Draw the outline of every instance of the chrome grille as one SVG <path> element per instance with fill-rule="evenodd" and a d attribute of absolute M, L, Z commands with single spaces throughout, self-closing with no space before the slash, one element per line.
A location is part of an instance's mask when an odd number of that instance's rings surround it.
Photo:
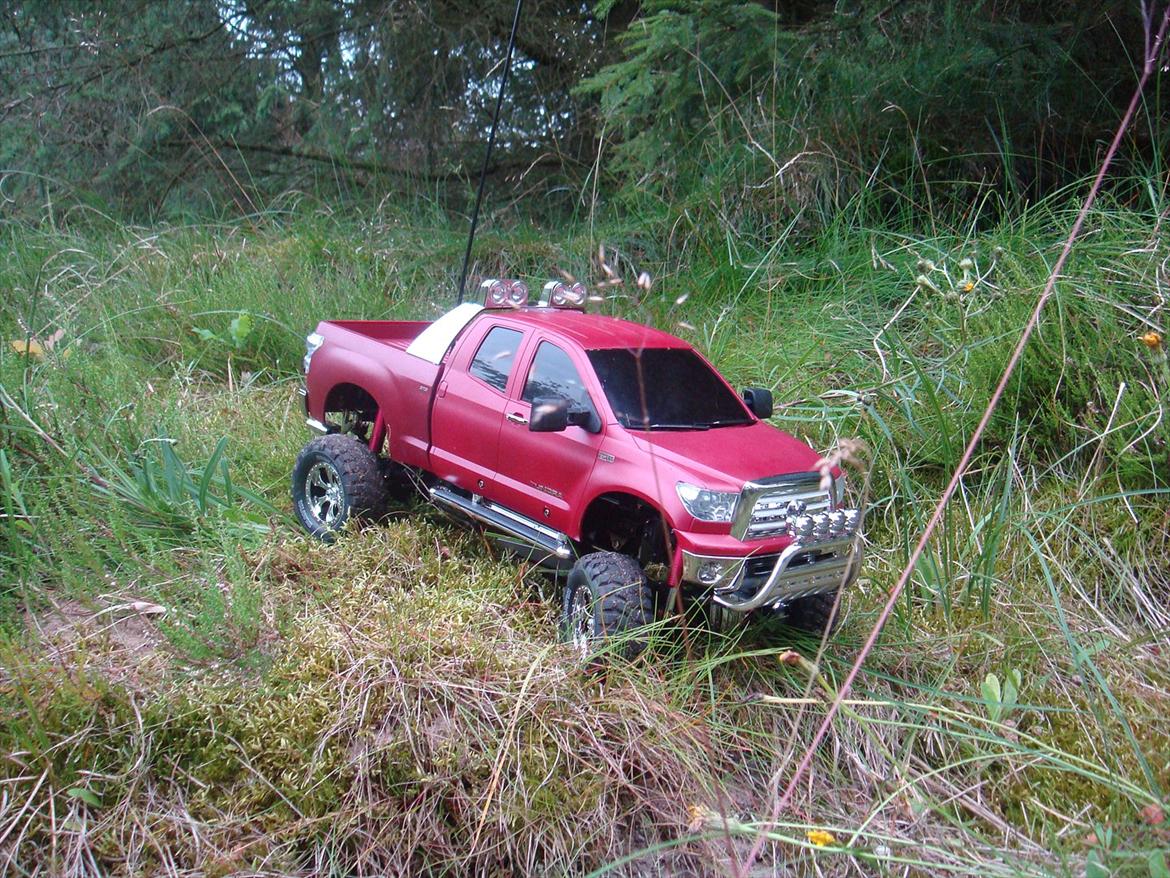
<path fill-rule="evenodd" d="M 801 516 L 810 516 L 829 511 L 832 507 L 830 491 L 821 490 L 819 473 L 803 473 L 792 475 L 775 477 L 750 483 L 745 487 L 741 496 L 732 532 L 737 538 L 746 540 L 761 539 L 790 533 L 790 522 Z"/>

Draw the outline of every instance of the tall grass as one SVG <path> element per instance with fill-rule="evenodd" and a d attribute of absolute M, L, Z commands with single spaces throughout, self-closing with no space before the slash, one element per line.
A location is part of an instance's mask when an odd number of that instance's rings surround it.
<path fill-rule="evenodd" d="M 551 584 L 416 505 L 326 548 L 306 541 L 283 516 L 288 468 L 304 438 L 296 379 L 302 336 L 322 317 L 430 317 L 451 303 L 461 230 L 384 213 L 355 220 L 303 206 L 232 225 L 138 229 L 75 214 L 50 227 L 3 227 L 0 449 L 0 631 L 0 861 L 15 874 L 106 872 L 351 874 L 527 872 L 717 874 L 731 868 L 761 830 L 771 863 L 791 874 L 1165 874 L 1167 648 L 1165 350 L 1140 338 L 1166 329 L 1162 206 L 1098 209 L 1035 343 L 939 535 L 821 752 L 793 812 L 765 826 L 768 798 L 817 724 L 974 424 L 1040 286 L 1070 206 L 1056 199 L 1012 217 L 922 235 L 848 210 L 818 233 L 756 246 L 731 232 L 689 238 L 681 250 L 658 228 L 498 229 L 480 240 L 481 272 L 537 277 L 555 267 L 586 278 L 599 239 L 624 280 L 600 308 L 668 328 L 700 344 L 735 383 L 773 386 L 781 425 L 826 450 L 842 437 L 861 437 L 870 458 L 868 560 L 839 630 L 823 645 L 768 623 L 723 639 L 664 625 L 643 660 L 614 666 L 602 685 L 555 644 Z M 641 269 L 655 278 L 648 290 L 632 282 Z"/>

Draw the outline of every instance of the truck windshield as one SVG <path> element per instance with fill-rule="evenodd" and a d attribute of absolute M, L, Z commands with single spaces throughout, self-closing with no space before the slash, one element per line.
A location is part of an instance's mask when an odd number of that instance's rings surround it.
<path fill-rule="evenodd" d="M 700 430 L 753 423 L 743 404 L 708 364 L 692 350 L 680 348 L 650 348 L 641 350 L 625 349 L 590 350 L 587 354 L 613 411 L 622 427 L 640 430 Z"/>

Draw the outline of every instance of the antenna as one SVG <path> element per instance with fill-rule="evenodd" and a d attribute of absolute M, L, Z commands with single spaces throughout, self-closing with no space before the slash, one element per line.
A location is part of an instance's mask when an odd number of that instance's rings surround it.
<path fill-rule="evenodd" d="M 488 168 L 496 136 L 503 98 L 508 81 L 523 0 L 517 0 L 507 51 L 504 68 L 498 92 L 495 110 L 492 121 L 487 149 L 481 171 L 461 273 L 457 303 L 462 304 L 465 293 L 465 286 L 485 183 Z"/>

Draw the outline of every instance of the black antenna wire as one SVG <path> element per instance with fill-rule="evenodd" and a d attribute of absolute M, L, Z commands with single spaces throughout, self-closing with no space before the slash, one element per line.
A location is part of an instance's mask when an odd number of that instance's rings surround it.
<path fill-rule="evenodd" d="M 498 92 L 487 149 L 481 171 L 461 273 L 458 297 L 459 305 L 464 301 L 466 281 L 474 239 L 476 232 L 481 203 L 484 191 L 486 176 L 496 136 L 503 98 L 507 86 L 522 7 L 524 0 L 517 0 L 507 51 L 506 60 Z"/>

